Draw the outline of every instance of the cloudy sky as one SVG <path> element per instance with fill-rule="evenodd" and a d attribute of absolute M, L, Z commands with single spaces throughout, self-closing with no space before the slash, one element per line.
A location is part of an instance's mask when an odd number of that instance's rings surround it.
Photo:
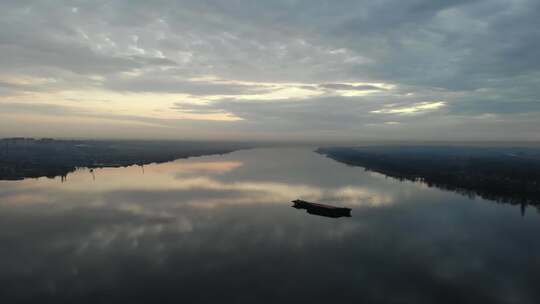
<path fill-rule="evenodd" d="M 0 136 L 44 136 L 78 138 L 106 138 L 347 140 L 540 140 L 540 0 L 445 1 L 427 0 L 395 1 L 321 0 L 234 0 L 152 1 L 138 0 L 50 1 L 0 0 Z"/>

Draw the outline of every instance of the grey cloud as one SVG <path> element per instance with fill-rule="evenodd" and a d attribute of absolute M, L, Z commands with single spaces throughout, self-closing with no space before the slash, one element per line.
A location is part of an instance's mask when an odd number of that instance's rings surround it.
<path fill-rule="evenodd" d="M 384 88 L 372 85 L 355 85 L 336 83 L 329 83 L 327 84 L 323 84 L 319 85 L 319 87 L 336 90 L 358 91 L 369 91 L 374 90 L 381 91 L 385 91 L 386 89 Z"/>
<path fill-rule="evenodd" d="M 226 129 L 228 122 L 218 121 L 212 121 L 192 120 L 188 119 L 184 120 L 180 120 L 171 118 L 157 118 L 139 115 L 108 113 L 105 114 L 75 107 L 66 106 L 51 104 L 34 104 L 30 103 L 22 105 L 14 104 L 0 103 L 0 116 L 4 114 L 33 114 L 38 113 L 42 115 L 56 117 L 61 122 L 61 118 L 89 118 L 100 119 L 105 121 L 131 123 L 126 125 L 126 129 L 139 130 L 134 132 L 143 133 L 148 130 L 152 132 L 156 131 L 167 131 L 168 138 L 173 138 L 177 138 L 177 130 L 190 131 L 196 130 L 197 134 L 203 134 L 208 136 L 208 132 L 201 130 L 206 127 Z M 107 134 L 102 134 L 97 137 L 101 138 L 118 138 L 118 136 L 114 132 Z M 35 129 L 37 125 L 44 123 L 36 119 L 35 126 L 24 125 L 25 128 Z M 0 136 L 9 137 L 10 133 L 1 132 L 5 130 L 0 130 Z M 107 122 L 100 122 L 99 125 L 107 126 Z M 77 123 L 76 128 L 81 127 Z"/>
<path fill-rule="evenodd" d="M 179 64 L 178 63 L 172 60 L 166 58 L 156 57 L 151 57 L 137 56 L 133 55 L 135 56 L 130 56 L 130 58 L 138 62 L 142 63 L 146 65 L 167 66 L 176 66 Z"/>
<path fill-rule="evenodd" d="M 183 112 L 186 112 L 199 114 L 203 114 L 222 113 L 223 109 L 217 108 L 211 105 L 187 103 L 175 103 L 175 105 L 171 107 L 171 109 L 176 110 Z"/>
<path fill-rule="evenodd" d="M 475 140 L 480 138 L 498 140 L 504 140 L 508 138 L 523 140 L 538 138 L 536 130 L 540 127 L 539 112 L 526 114 L 515 111 L 497 116 L 480 114 L 483 112 L 467 113 L 454 113 L 458 104 L 422 112 L 418 115 L 398 115 L 390 113 L 371 114 L 371 111 L 378 110 L 385 104 L 390 105 L 394 108 L 402 108 L 417 104 L 419 100 L 411 99 L 405 102 L 381 96 L 377 98 L 367 97 L 326 97 L 307 100 L 283 100 L 271 102 L 224 100 L 211 104 L 201 105 L 177 104 L 174 109 L 199 113 L 229 112 L 245 120 L 222 126 L 226 129 L 248 130 L 253 134 L 273 132 L 282 138 L 290 138 L 299 132 L 303 137 L 319 140 L 326 138 L 349 138 L 376 140 L 384 139 L 399 140 L 441 140 L 440 133 L 448 132 L 444 139 L 453 140 Z"/>
<path fill-rule="evenodd" d="M 163 126 L 171 126 L 179 122 L 169 119 L 161 119 L 141 116 L 116 114 L 112 113 L 106 114 L 98 113 L 94 112 L 74 106 L 68 106 L 49 103 L 10 103 L 2 102 L 0 105 L 0 112 L 3 114 L 33 114 L 38 113 L 43 115 L 63 117 L 78 117 L 95 118 L 108 119 L 120 121 L 126 121 L 146 123 L 150 125 Z"/>
<path fill-rule="evenodd" d="M 473 102 L 467 100 L 453 103 L 450 110 L 455 113 L 464 115 L 468 114 L 477 115 L 485 113 L 507 114 L 522 113 L 531 113 L 533 112 L 540 113 L 540 102 L 532 100 L 526 101 L 517 101 L 509 102 L 508 100 L 488 99 L 480 99 Z"/>
<path fill-rule="evenodd" d="M 245 120 L 236 124 L 247 128 L 264 131 L 286 132 L 290 130 L 310 132 L 326 131 L 348 131 L 362 128 L 367 123 L 383 122 L 384 118 L 373 116 L 369 112 L 379 107 L 379 101 L 374 101 L 367 99 L 340 97 L 323 97 L 306 100 L 282 100 L 269 102 L 249 101 L 229 99 L 206 105 L 196 105 L 181 103 L 176 104 L 175 109 L 193 111 L 200 113 L 229 112 Z"/>
<path fill-rule="evenodd" d="M 37 69 L 42 66 L 56 67 L 82 74 L 104 74 L 131 70 L 142 66 L 136 62 L 126 58 L 100 55 L 95 53 L 90 50 L 83 47 L 69 47 L 59 46 L 58 48 L 46 50 L 32 49 L 23 49 L 12 47 L 0 47 L 0 51 L 6 56 L 0 62 L 5 68 L 20 69 L 26 70 L 29 64 Z"/>
<path fill-rule="evenodd" d="M 182 79 L 175 79 L 173 75 L 166 76 L 160 75 L 143 75 L 143 76 L 127 78 L 117 77 L 110 78 L 105 81 L 104 86 L 109 89 L 117 91 L 144 92 L 180 93 L 194 95 L 236 95 L 250 93 L 263 92 L 267 90 L 260 86 L 254 85 L 231 84 L 225 83 L 219 83 L 208 81 L 197 81 Z"/>
<path fill-rule="evenodd" d="M 3 94 L 11 94 L 17 92 L 20 88 L 20 86 L 5 82 L 1 82 L 0 80 L 0 95 Z"/>
<path fill-rule="evenodd" d="M 5 114 L 6 113 L 41 113 L 47 115 L 61 115 L 80 114 L 81 112 L 74 107 L 62 106 L 63 105 L 50 104 L 26 103 L 2 102 L 0 105 L 0 111 Z"/>
<path fill-rule="evenodd" d="M 414 85 L 440 86 L 450 88 L 468 87 L 467 82 L 478 86 L 486 76 L 502 77 L 538 69 L 538 60 L 534 56 L 538 34 L 534 26 L 538 16 L 538 5 L 533 1 L 439 1 L 417 0 L 412 2 L 392 1 L 373 2 L 361 1 L 344 1 L 336 4 L 325 1 L 277 1 L 270 4 L 263 2 L 248 3 L 236 2 L 224 4 L 213 1 L 160 1 L 159 5 L 152 5 L 142 2 L 128 2 L 118 1 L 113 4 L 100 1 L 90 6 L 77 2 L 80 9 L 76 17 L 68 16 L 65 23 L 51 22 L 46 14 L 37 16 L 53 24 L 46 30 L 72 38 L 74 25 L 85 29 L 90 34 L 105 30 L 115 42 L 125 48 L 130 26 L 139 37 L 142 48 L 151 49 L 160 48 L 160 40 L 173 46 L 165 50 L 174 62 L 177 51 L 191 52 L 195 56 L 189 66 L 202 72 L 215 72 L 232 77 L 258 77 L 323 79 L 332 77 L 393 80 Z M 346 64 L 347 56 L 331 56 L 327 53 L 337 49 L 349 50 L 349 57 L 363 56 L 374 61 L 370 64 Z M 50 14 L 65 17 L 71 4 L 62 9 L 52 9 Z"/>

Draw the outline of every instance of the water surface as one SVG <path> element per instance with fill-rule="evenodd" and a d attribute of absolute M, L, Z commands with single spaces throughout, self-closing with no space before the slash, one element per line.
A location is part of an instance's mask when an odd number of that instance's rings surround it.
<path fill-rule="evenodd" d="M 522 217 L 518 208 L 428 187 L 420 183 L 402 182 L 333 161 L 306 148 L 271 148 L 239 151 L 221 156 L 198 157 L 151 165 L 76 171 L 65 180 L 44 178 L 0 182 L 0 300 L 4 303 L 195 303 L 200 302 L 255 303 L 305 302 L 320 303 L 342 302 L 404 303 L 539 303 L 540 292 L 536 284 L 540 278 L 539 215 L 532 208 Z M 297 198 L 354 208 L 351 218 L 330 218 L 314 215 L 290 207 L 290 201 Z"/>

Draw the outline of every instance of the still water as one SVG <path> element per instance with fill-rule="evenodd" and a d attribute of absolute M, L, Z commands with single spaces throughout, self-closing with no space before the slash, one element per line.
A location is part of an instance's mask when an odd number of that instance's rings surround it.
<path fill-rule="evenodd" d="M 227 155 L 191 158 L 162 164 L 78 171 L 68 175 L 67 180 L 43 178 L 0 182 L 0 303 L 190 303 L 213 302 L 238 303 L 334 303 L 540 303 L 540 215 L 531 208 L 522 217 L 518 207 L 463 196 L 412 182 L 402 182 L 333 161 L 306 148 L 271 148 L 238 151 Z M 292 208 L 290 201 L 297 198 L 352 207 L 352 218 L 326 218 Z"/>

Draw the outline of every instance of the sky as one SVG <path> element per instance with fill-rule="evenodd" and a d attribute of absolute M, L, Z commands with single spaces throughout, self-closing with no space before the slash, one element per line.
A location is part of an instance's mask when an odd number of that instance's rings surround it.
<path fill-rule="evenodd" d="M 155 1 L 135 0 L 95 1 L 67 0 L 51 1 L 0 0 L 0 137 L 23 136 L 34 137 L 84 138 L 265 140 L 310 141 L 371 140 L 474 141 L 479 140 L 540 141 L 540 0 L 483 0 L 479 1 L 395 0 L 366 1 L 352 0 L 231 0 Z"/>

